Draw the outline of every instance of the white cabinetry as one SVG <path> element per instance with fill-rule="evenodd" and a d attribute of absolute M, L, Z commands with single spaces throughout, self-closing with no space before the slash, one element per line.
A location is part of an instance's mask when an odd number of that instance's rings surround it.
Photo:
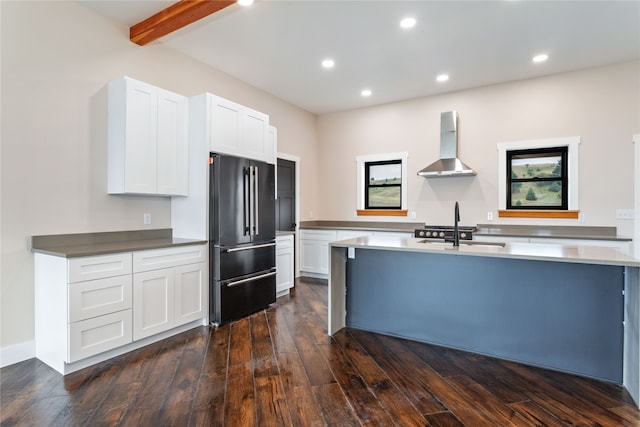
<path fill-rule="evenodd" d="M 377 231 L 373 232 L 374 237 L 375 236 L 390 237 L 409 238 L 413 238 L 415 233 L 411 232 L 392 232 L 380 231 Z"/>
<path fill-rule="evenodd" d="M 208 142 L 208 150 L 216 152 L 259 160 L 275 164 L 275 148 L 271 138 L 269 138 L 269 116 L 265 114 L 212 94 L 207 93 L 191 97 L 190 102 L 190 126 L 200 128 L 196 133 L 205 137 Z"/>
<path fill-rule="evenodd" d="M 205 246 L 184 246 L 172 248 L 135 252 L 133 256 L 133 338 L 136 340 L 162 332 L 172 328 L 206 316 L 205 309 L 207 277 Z"/>
<path fill-rule="evenodd" d="M 126 193 L 158 195 L 188 195 L 188 102 L 187 97 L 126 77 L 109 82 L 108 89 L 108 192 L 112 194 Z"/>
<path fill-rule="evenodd" d="M 291 233 L 290 235 L 276 236 L 276 296 L 281 296 L 289 293 L 289 289 L 294 286 L 294 237 Z"/>
<path fill-rule="evenodd" d="M 130 253 L 76 258 L 70 259 L 36 253 L 34 258 L 35 268 L 35 327 L 36 357 L 60 372 L 65 374 L 65 365 L 108 350 L 130 343 L 132 339 L 132 292 L 131 271 L 132 265 Z"/>
<path fill-rule="evenodd" d="M 370 231 L 358 230 L 336 230 L 336 239 L 334 239 L 338 241 L 360 237 L 373 236 L 374 233 Z"/>
<path fill-rule="evenodd" d="M 305 272 L 319 274 L 328 274 L 329 256 L 329 243 L 336 240 L 336 230 L 309 230 L 305 229 L 300 231 L 300 270 Z"/>
<path fill-rule="evenodd" d="M 402 232 L 372 231 L 352 229 L 329 230 L 311 229 L 303 229 L 300 233 L 300 270 L 302 274 L 315 277 L 324 277 L 328 274 L 329 258 L 329 244 L 330 242 L 356 238 L 361 237 L 385 237 L 383 236 L 408 238 L 413 237 L 413 232 Z"/>
<path fill-rule="evenodd" d="M 162 249 L 73 258 L 67 258 L 39 253 L 34 253 L 35 297 L 35 329 L 36 357 L 62 374 L 66 374 L 149 343 L 154 340 L 138 341 L 142 338 L 175 328 L 207 317 L 207 245 L 189 245 Z M 157 336 L 156 340 L 181 331 L 177 329 Z"/>

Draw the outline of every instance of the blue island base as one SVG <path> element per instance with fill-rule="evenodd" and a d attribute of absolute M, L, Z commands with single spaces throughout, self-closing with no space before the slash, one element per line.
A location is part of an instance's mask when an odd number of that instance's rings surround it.
<path fill-rule="evenodd" d="M 452 255 L 444 254 L 357 249 L 354 259 L 348 259 L 346 267 L 346 326 L 441 345 L 622 384 L 623 366 L 624 267 L 605 265 Z"/>

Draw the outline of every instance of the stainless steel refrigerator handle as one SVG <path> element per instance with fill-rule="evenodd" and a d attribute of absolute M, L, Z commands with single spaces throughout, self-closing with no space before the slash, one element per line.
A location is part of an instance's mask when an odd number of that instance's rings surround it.
<path fill-rule="evenodd" d="M 244 167 L 243 176 L 244 193 L 243 195 L 244 199 L 243 206 L 243 210 L 244 230 L 243 235 L 246 235 L 247 233 L 251 234 L 250 214 L 250 207 L 248 206 L 250 199 L 250 173 Z"/>
<path fill-rule="evenodd" d="M 251 235 L 255 234 L 254 231 L 254 224 L 255 220 L 254 213 L 254 207 L 255 200 L 254 189 L 254 176 L 253 171 L 254 167 L 249 165 L 249 222 L 250 230 L 249 234 Z"/>
<path fill-rule="evenodd" d="M 276 272 L 272 272 L 264 274 L 261 275 L 240 280 L 227 283 L 226 287 L 230 287 L 240 285 L 240 284 L 260 279 L 276 275 Z"/>
<path fill-rule="evenodd" d="M 258 209 L 259 209 L 260 205 L 260 187 L 257 185 L 260 184 L 260 180 L 258 178 L 258 168 L 256 165 L 254 168 L 256 174 L 255 179 L 256 186 L 256 190 L 253 194 L 253 197 L 257 198 L 253 202 L 256 208 L 256 223 L 254 224 L 256 228 L 256 235 L 260 234 L 260 213 Z"/>
<path fill-rule="evenodd" d="M 276 245 L 275 241 L 274 243 L 272 243 L 257 245 L 245 247 L 236 248 L 228 249 L 224 251 L 226 253 L 242 251 L 255 249 L 267 247 L 271 247 Z"/>

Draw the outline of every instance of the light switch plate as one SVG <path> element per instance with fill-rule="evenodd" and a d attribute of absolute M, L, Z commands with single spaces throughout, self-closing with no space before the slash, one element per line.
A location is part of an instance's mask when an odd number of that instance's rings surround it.
<path fill-rule="evenodd" d="M 634 219 L 634 213 L 633 209 L 617 209 L 616 212 L 616 219 Z"/>

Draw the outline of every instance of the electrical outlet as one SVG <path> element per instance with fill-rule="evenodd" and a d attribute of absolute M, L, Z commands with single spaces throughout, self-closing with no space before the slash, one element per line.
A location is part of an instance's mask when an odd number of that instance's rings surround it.
<path fill-rule="evenodd" d="M 634 219 L 634 213 L 633 209 L 617 209 L 616 212 L 616 219 L 626 219 L 631 220 L 629 219 Z"/>
<path fill-rule="evenodd" d="M 585 214 L 583 212 L 579 212 L 578 215 L 578 223 L 584 223 L 585 221 Z"/>
<path fill-rule="evenodd" d="M 493 219 L 493 212 L 489 211 L 488 213 L 487 211 L 487 220 L 492 221 Z"/>
<path fill-rule="evenodd" d="M 144 213 L 143 218 L 143 223 L 146 225 L 150 225 L 151 223 L 151 214 L 149 213 Z"/>
<path fill-rule="evenodd" d="M 413 211 L 409 214 L 411 215 L 411 219 L 416 219 L 417 217 L 417 215 L 415 211 Z"/>

